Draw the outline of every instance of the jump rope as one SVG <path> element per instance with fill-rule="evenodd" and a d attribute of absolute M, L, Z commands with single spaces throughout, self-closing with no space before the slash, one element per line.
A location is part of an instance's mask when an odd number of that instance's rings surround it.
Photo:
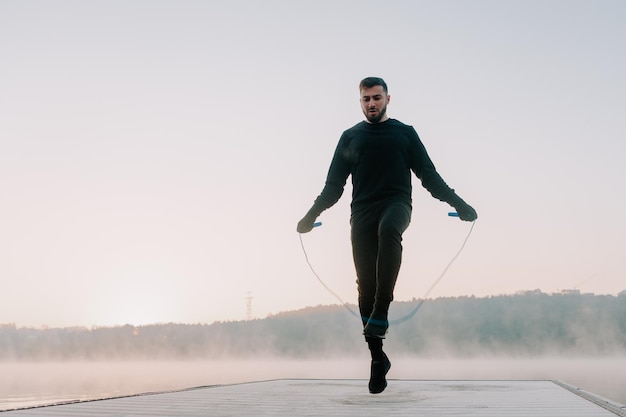
<path fill-rule="evenodd" d="M 429 288 L 413 309 L 407 314 L 395 320 L 389 320 L 389 325 L 397 325 L 412 318 L 419 310 L 434 288 L 436 287 L 446 274 L 449 269 L 463 251 L 475 225 L 475 221 L 473 221 L 469 230 L 460 248 L 448 263 L 438 277 Z M 302 238 L 302 234 L 299 234 L 300 241 L 305 259 L 310 269 L 321 285 L 332 295 L 353 315 L 359 319 L 362 319 L 361 315 L 353 310 L 348 303 L 344 302 L 343 299 L 324 283 L 312 265 L 310 261 Z M 447 214 L 451 217 L 458 217 L 458 213 L 454 212 L 451 212 Z M 322 225 L 321 221 L 313 224 L 314 228 Z"/>

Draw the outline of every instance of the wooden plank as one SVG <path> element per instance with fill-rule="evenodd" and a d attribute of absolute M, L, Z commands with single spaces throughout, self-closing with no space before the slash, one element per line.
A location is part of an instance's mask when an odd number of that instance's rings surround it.
<path fill-rule="evenodd" d="M 69 404 L 0 413 L 0 417 L 27 416 L 48 417 L 60 416 L 77 417 L 122 417 L 156 417 L 165 416 L 188 417 L 194 416 L 245 417 L 317 416 L 332 417 L 392 416 L 402 417 L 420 415 L 441 416 L 510 417 L 614 417 L 619 414 L 619 407 L 613 412 L 551 381 L 435 381 L 391 380 L 386 391 L 378 395 L 368 394 L 366 380 L 305 380 L 289 379 L 199 388 L 179 391 Z"/>

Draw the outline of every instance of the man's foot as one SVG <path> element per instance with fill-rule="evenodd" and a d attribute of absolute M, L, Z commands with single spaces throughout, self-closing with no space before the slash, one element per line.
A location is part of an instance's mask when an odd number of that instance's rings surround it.
<path fill-rule="evenodd" d="M 386 376 L 391 366 L 391 364 L 388 358 L 383 351 L 381 360 L 372 360 L 371 365 L 371 371 L 369 383 L 369 392 L 373 394 L 377 394 L 383 392 L 387 386 Z"/>
<path fill-rule="evenodd" d="M 371 337 L 375 338 L 384 339 L 386 335 L 389 325 L 386 313 L 381 313 L 374 311 L 367 322 L 364 328 L 363 334 L 367 337 Z"/>

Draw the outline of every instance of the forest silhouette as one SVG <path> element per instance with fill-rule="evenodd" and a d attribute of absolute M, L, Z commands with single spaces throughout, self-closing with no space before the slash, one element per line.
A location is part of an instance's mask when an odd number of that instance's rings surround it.
<path fill-rule="evenodd" d="M 198 359 L 283 357 L 288 358 L 329 358 L 348 357 L 364 349 L 360 322 L 341 305 L 306 307 L 300 310 L 280 313 L 261 319 L 200 324 L 165 323 L 137 326 L 131 324 L 113 327 L 29 328 L 8 324 L 0 325 L 0 361 L 138 359 Z M 626 351 L 626 290 L 617 296 L 581 294 L 578 290 L 549 295 L 537 290 L 518 294 L 486 297 L 455 297 L 426 300 L 416 316 L 391 327 L 385 345 L 396 354 L 425 357 L 483 357 L 487 356 L 532 357 L 549 355 L 584 356 L 624 355 Z M 393 302 L 390 319 L 408 315 L 421 300 L 406 302 Z"/>

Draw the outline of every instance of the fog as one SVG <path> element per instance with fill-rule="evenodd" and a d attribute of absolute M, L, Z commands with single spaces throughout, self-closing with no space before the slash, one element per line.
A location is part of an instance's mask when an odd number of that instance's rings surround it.
<path fill-rule="evenodd" d="M 214 323 L 210 325 L 169 323 L 141 326 L 47 329 L 20 328 L 14 325 L 0 325 L 0 409 L 191 388 L 201 386 L 258 381 L 285 378 L 360 379 L 366 391 L 369 368 L 368 351 L 361 335 L 361 323 L 339 306 L 317 306 L 284 313 L 259 320 Z M 415 317 L 392 326 L 384 347 L 393 363 L 389 378 L 420 380 L 559 380 L 622 404 L 626 404 L 626 314 L 625 291 L 617 297 L 571 292 L 551 295 L 532 292 L 523 294 L 485 298 L 461 297 L 429 300 Z M 401 318 L 417 304 L 396 302 L 391 313 Z"/>
<path fill-rule="evenodd" d="M 259 360 L 179 361 L 24 362 L 0 362 L 0 410 L 63 402 L 183 389 L 193 387 L 288 378 L 333 379 L 362 379 L 365 391 L 369 374 L 369 359 L 361 353 L 352 359 L 322 360 Z M 389 379 L 443 380 L 559 380 L 622 404 L 626 404 L 626 357 L 579 359 L 549 357 L 530 359 L 483 358 L 479 359 L 421 359 L 396 357 L 390 352 L 392 366 Z M 388 389 L 393 391 L 393 382 Z"/>

